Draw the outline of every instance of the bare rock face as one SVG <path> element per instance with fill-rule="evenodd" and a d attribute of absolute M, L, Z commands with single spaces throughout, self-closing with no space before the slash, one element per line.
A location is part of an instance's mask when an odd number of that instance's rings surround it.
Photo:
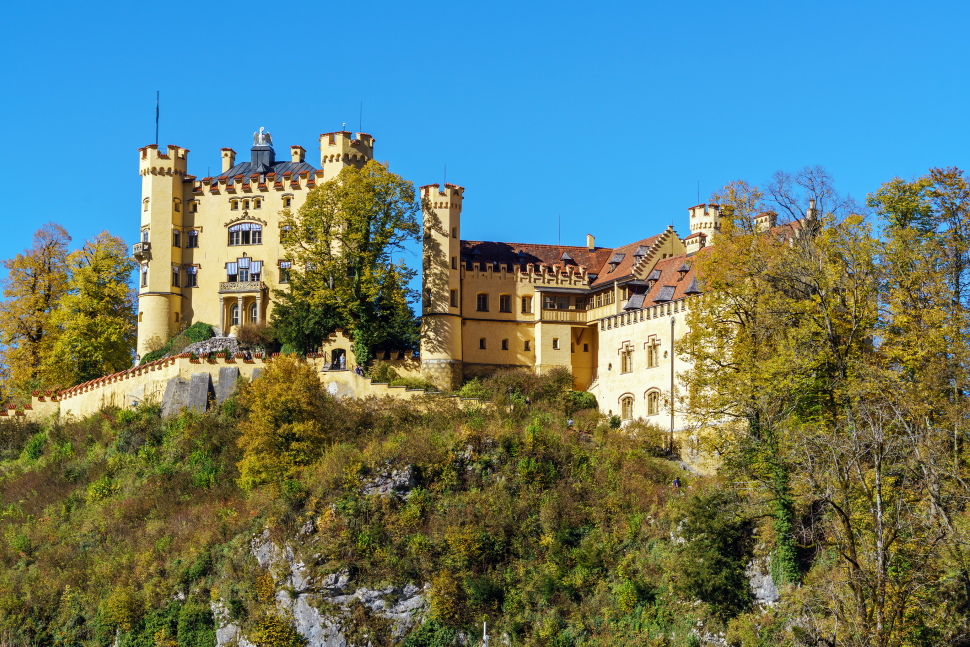
<path fill-rule="evenodd" d="M 413 467 L 409 466 L 402 469 L 389 469 L 363 485 L 362 493 L 366 495 L 398 496 L 405 497 L 417 484 L 417 478 Z"/>
<path fill-rule="evenodd" d="M 349 627 L 350 609 L 357 604 L 363 605 L 369 612 L 389 622 L 393 636 L 399 639 L 421 622 L 428 608 L 426 592 L 428 585 L 420 587 L 412 583 L 376 589 L 354 586 L 348 573 L 343 572 L 315 575 L 310 567 L 297 557 L 292 546 L 279 546 L 270 540 L 268 530 L 252 540 L 250 549 L 260 566 L 283 576 L 275 596 L 276 605 L 279 610 L 292 617 L 297 631 L 308 640 L 308 647 L 348 647 L 346 631 Z M 219 602 L 214 602 L 212 608 L 217 627 L 216 635 L 218 647 L 227 646 L 252 647 L 239 626 L 232 623 L 224 606 Z M 300 540 L 305 539 L 314 531 L 311 524 L 300 531 Z"/>
<path fill-rule="evenodd" d="M 233 337 L 212 337 L 212 338 L 191 344 L 185 347 L 181 352 L 188 352 L 200 356 L 205 356 L 211 353 L 225 353 L 230 357 L 239 351 L 239 347 L 238 340 Z"/>
<path fill-rule="evenodd" d="M 764 606 L 772 606 L 780 600 L 780 593 L 770 573 L 769 562 L 768 558 L 754 558 L 748 565 L 745 571 L 755 603 Z"/>

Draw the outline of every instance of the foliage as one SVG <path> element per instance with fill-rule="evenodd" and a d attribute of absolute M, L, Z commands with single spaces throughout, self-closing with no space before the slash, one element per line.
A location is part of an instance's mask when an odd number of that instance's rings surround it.
<path fill-rule="evenodd" d="M 414 273 L 402 263 L 392 263 L 392 254 L 403 249 L 404 244 L 418 239 L 420 228 L 417 216 L 420 210 L 412 185 L 373 160 L 362 168 L 346 167 L 335 178 L 310 192 L 305 203 L 296 214 L 285 212 L 284 225 L 289 229 L 284 243 L 293 261 L 290 295 L 274 320 L 281 341 L 306 350 L 316 335 L 314 329 L 293 320 L 293 316 L 310 314 L 328 326 L 338 323 L 347 329 L 354 342 L 353 350 L 358 365 L 368 365 L 375 348 L 411 349 L 417 346 L 417 325 L 409 304 L 415 297 L 407 286 Z"/>
<path fill-rule="evenodd" d="M 0 308 L 0 363 L 5 366 L 9 381 L 8 388 L 22 399 L 29 398 L 30 391 L 45 387 L 41 369 L 42 363 L 51 350 L 57 337 L 57 327 L 53 320 L 54 312 L 60 299 L 68 288 L 67 246 L 71 239 L 66 230 L 58 225 L 49 222 L 34 233 L 32 247 L 2 263 L 8 274 L 3 282 L 3 295 L 5 299 Z"/>
<path fill-rule="evenodd" d="M 565 402 L 566 406 L 565 411 L 566 415 L 571 415 L 578 411 L 585 409 L 598 409 L 598 404 L 595 395 L 589 392 L 583 391 L 571 391 L 565 394 Z"/>
<path fill-rule="evenodd" d="M 677 586 L 691 599 L 699 599 L 711 605 L 714 615 L 723 620 L 730 618 L 745 610 L 752 601 L 745 570 L 753 552 L 752 522 L 741 514 L 739 502 L 731 492 L 716 491 L 692 496 L 683 506 L 684 512 L 676 531 L 684 541 L 677 551 Z"/>
<path fill-rule="evenodd" d="M 245 387 L 239 401 L 248 409 L 249 417 L 240 426 L 239 445 L 244 454 L 239 464 L 241 486 L 248 490 L 267 483 L 278 485 L 297 474 L 300 468 L 311 464 L 323 451 L 328 437 L 323 413 L 324 395 L 319 380 L 311 366 L 292 356 L 281 356 L 273 361 L 263 376 Z"/>
<path fill-rule="evenodd" d="M 44 359 L 43 372 L 49 382 L 67 386 L 71 386 L 131 367 L 136 334 L 136 305 L 134 293 L 127 283 L 135 267 L 134 261 L 130 259 L 127 244 L 121 239 L 103 232 L 67 257 L 70 276 L 66 291 L 60 298 L 51 319 L 58 331 L 50 352 Z"/>
<path fill-rule="evenodd" d="M 261 323 L 243 323 L 238 326 L 236 336 L 241 348 L 246 348 L 250 349 L 259 348 L 267 348 L 274 340 L 272 329 L 268 325 Z"/>
<path fill-rule="evenodd" d="M 157 349 L 145 354 L 141 359 L 140 364 L 144 364 L 179 353 L 189 345 L 210 339 L 215 335 L 213 325 L 202 322 L 196 322 L 175 335 L 164 344 L 160 344 Z"/>

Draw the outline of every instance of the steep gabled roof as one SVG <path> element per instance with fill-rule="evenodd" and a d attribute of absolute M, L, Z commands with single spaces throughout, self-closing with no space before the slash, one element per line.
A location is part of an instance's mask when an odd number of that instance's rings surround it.
<path fill-rule="evenodd" d="M 632 276 L 633 266 L 642 255 L 660 240 L 663 234 L 659 234 L 612 250 L 613 254 L 608 257 L 610 261 L 600 264 L 597 278 L 590 286 L 595 289 L 615 280 Z M 611 269 L 610 264 L 616 258 L 616 267 Z"/>

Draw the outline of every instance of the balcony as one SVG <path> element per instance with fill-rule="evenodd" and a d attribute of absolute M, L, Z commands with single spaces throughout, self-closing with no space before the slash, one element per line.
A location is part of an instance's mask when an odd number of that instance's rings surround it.
<path fill-rule="evenodd" d="M 587 323 L 587 310 L 572 310 L 558 309 L 542 308 L 541 315 L 541 321 L 568 322 Z"/>
<path fill-rule="evenodd" d="M 137 261 L 149 260 L 150 258 L 151 243 L 147 242 L 142 242 L 132 245 L 132 255 Z"/>
<path fill-rule="evenodd" d="M 220 282 L 219 294 L 244 293 L 254 293 L 263 291 L 267 288 L 262 281 L 245 281 L 243 282 Z"/>

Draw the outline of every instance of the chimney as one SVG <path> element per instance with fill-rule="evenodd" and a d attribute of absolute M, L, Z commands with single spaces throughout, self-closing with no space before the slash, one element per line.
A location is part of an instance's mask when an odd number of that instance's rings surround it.
<path fill-rule="evenodd" d="M 301 146 L 295 145 L 297 146 L 291 146 L 291 161 L 294 163 L 300 163 L 304 162 L 306 150 Z"/>
<path fill-rule="evenodd" d="M 586 240 L 586 245 L 589 251 L 593 251 L 595 248 L 595 239 L 593 235 L 587 233 Z"/>
<path fill-rule="evenodd" d="M 235 164 L 235 157 L 236 153 L 233 149 L 229 148 L 222 148 L 222 172 L 224 173 L 232 168 Z"/>

